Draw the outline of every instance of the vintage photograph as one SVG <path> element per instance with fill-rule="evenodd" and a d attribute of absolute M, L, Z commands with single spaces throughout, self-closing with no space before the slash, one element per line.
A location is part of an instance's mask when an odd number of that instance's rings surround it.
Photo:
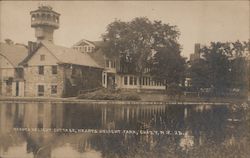
<path fill-rule="evenodd" d="M 250 56 L 250 1 L 108 1 L 51 1 L 0 1 L 0 158 L 249 158 L 250 152 Z"/>

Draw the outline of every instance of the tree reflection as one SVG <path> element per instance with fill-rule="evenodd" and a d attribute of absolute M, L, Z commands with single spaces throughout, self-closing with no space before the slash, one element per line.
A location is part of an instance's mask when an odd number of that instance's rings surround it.
<path fill-rule="evenodd" d="M 195 158 L 206 157 L 210 158 L 219 157 L 238 157 L 237 154 L 241 157 L 246 157 L 250 154 L 248 148 L 250 146 L 249 139 L 250 116 L 248 107 L 236 109 L 225 106 L 217 106 L 211 107 L 207 105 L 178 106 L 174 105 L 161 106 L 159 105 L 146 106 L 138 105 L 125 105 L 121 106 L 103 105 L 56 104 L 48 103 L 29 103 L 23 104 L 5 103 L 0 106 L 0 156 L 8 155 L 13 148 L 26 142 L 26 151 L 22 151 L 23 155 L 31 153 L 37 158 L 63 157 L 64 155 L 59 156 L 65 149 L 73 158 L 89 155 L 94 157 L 113 158 L 130 158 L 134 157 L 138 158 L 142 157 L 159 158 L 171 157 Z M 118 134 L 65 133 L 44 132 L 40 131 L 34 132 L 26 131 L 22 132 L 12 131 L 17 127 L 40 128 L 59 128 L 86 129 L 90 128 L 95 129 L 107 129 L 158 130 L 181 131 L 185 135 L 174 135 L 126 134 L 122 133 Z"/>

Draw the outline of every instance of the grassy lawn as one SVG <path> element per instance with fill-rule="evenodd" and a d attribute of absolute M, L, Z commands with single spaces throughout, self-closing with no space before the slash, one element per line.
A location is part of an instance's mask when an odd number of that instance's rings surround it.
<path fill-rule="evenodd" d="M 238 102 L 247 101 L 247 98 L 227 97 L 208 97 L 188 96 L 184 96 L 184 95 L 173 97 L 166 95 L 168 94 L 153 92 L 145 92 L 125 91 L 116 91 L 112 92 L 106 89 L 102 89 L 97 91 L 88 93 L 82 94 L 77 97 L 77 99 L 82 99 L 101 100 L 123 100 L 140 101 L 138 100 L 145 101 L 171 101 L 190 102 L 226 102 L 233 103 Z"/>

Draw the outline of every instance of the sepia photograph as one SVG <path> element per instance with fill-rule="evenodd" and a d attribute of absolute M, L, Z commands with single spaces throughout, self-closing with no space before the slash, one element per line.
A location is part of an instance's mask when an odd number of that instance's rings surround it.
<path fill-rule="evenodd" d="M 164 1 L 73 1 L 42 0 L 38 1 L 0 0 L 0 158 L 249 158 L 250 152 L 250 20 L 250 0 L 236 1 L 232 0 L 210 1 L 206 0 L 174 1 L 170 0 Z"/>

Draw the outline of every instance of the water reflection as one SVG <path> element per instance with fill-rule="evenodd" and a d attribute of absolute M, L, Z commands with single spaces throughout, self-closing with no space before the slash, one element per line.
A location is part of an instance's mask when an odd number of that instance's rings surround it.
<path fill-rule="evenodd" d="M 31 157 L 40 158 L 75 158 L 90 157 L 97 158 L 101 157 L 105 158 L 120 157 L 167 157 L 199 157 L 210 157 L 220 157 L 232 155 L 230 149 L 233 147 L 243 154 L 242 158 L 249 150 L 243 150 L 249 146 L 249 135 L 246 134 L 248 128 L 246 111 L 238 110 L 232 110 L 226 106 L 194 105 L 165 105 L 96 105 L 41 103 L 6 103 L 0 104 L 0 157 L 23 157 L 27 158 Z M 49 128 L 82 129 L 103 129 L 132 130 L 156 130 L 181 131 L 183 135 L 145 135 L 137 134 L 102 134 L 80 133 L 65 133 L 43 132 L 13 131 L 14 128 L 26 128 Z M 237 140 L 242 140 L 240 144 L 235 146 Z M 228 153 L 222 153 L 225 149 Z"/>

